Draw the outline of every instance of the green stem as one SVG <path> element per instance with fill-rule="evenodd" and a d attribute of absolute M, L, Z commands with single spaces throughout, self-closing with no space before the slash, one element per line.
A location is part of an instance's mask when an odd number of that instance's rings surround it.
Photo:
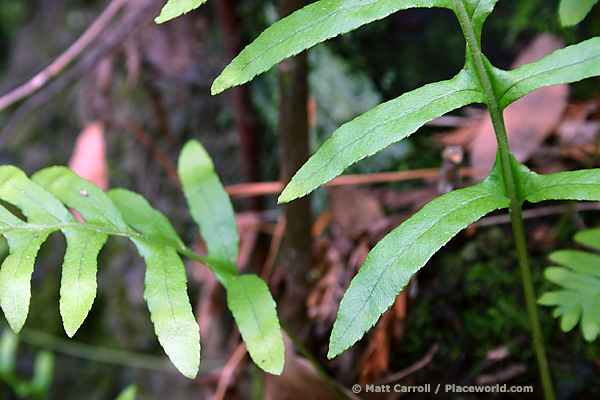
<path fill-rule="evenodd" d="M 544 394 L 546 400 L 554 400 L 555 397 L 545 349 L 534 289 L 526 242 L 521 206 L 510 161 L 510 150 L 505 126 L 501 109 L 494 93 L 491 81 L 484 63 L 480 45 L 462 0 L 453 0 L 464 35 L 472 55 L 476 70 L 488 103 L 488 107 L 498 143 L 502 171 L 505 185 L 510 202 L 509 209 L 521 272 L 527 308 Z"/>
<path fill-rule="evenodd" d="M 31 329 L 25 328 L 19 333 L 18 337 L 25 342 L 35 346 L 76 357 L 92 361 L 140 369 L 147 369 L 159 371 L 174 371 L 173 366 L 166 357 L 162 357 L 144 354 L 135 353 L 95 346 L 78 342 L 71 339 L 63 339 L 46 333 Z M 221 361 L 203 360 L 199 373 L 208 373 L 222 366 Z M 2 324 L 2 329 L 7 328 Z"/>

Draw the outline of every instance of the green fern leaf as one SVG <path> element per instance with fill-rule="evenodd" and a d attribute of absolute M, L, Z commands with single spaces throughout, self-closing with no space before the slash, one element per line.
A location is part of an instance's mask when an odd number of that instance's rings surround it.
<path fill-rule="evenodd" d="M 70 228 L 80 224 L 69 212 L 59 200 L 39 185 L 31 180 L 18 168 L 11 166 L 1 166 L 0 171 L 0 198 L 20 208 L 27 219 L 27 224 L 13 216 L 5 209 L 0 210 L 4 233 L 9 245 L 10 253 L 4 261 L 0 270 L 0 304 L 13 331 L 19 332 L 24 324 L 28 312 L 31 288 L 31 275 L 33 271 L 34 261 L 40 246 L 52 232 L 61 229 L 67 238 L 68 243 L 88 241 L 91 232 Z M 70 257 L 64 262 L 73 262 L 74 257 Z M 67 265 L 67 269 L 72 267 Z"/>
<path fill-rule="evenodd" d="M 127 204 L 123 213 L 106 193 L 90 182 L 80 177 L 68 168 L 62 167 L 52 167 L 34 174 L 33 179 L 42 185 L 66 205 L 80 212 L 86 223 L 80 227 L 91 229 L 93 233 L 127 236 L 133 241 L 146 264 L 146 289 L 144 293 L 159 341 L 172 362 L 186 377 L 193 378 L 198 372 L 200 347 L 199 340 L 199 329 L 192 312 L 187 292 L 185 270 L 177 251 L 185 247 L 164 215 L 154 209 L 139 195 L 121 189 L 110 191 L 120 205 Z M 144 212 L 145 224 L 139 224 L 139 219 L 131 218 L 134 214 L 126 207 L 134 207 Z M 123 214 L 127 215 L 131 219 L 139 233 L 133 230 L 123 219 Z M 67 332 L 68 321 L 64 316 L 62 303 L 69 304 L 68 299 L 61 298 L 61 311 Z"/>
<path fill-rule="evenodd" d="M 563 289 L 544 293 L 537 302 L 546 306 L 554 306 L 554 317 L 560 317 L 560 325 L 562 330 L 566 332 L 572 330 L 579 321 L 584 338 L 588 341 L 594 341 L 600 334 L 600 255 L 579 250 L 559 250 L 550 254 L 549 259 L 562 267 L 549 267 L 544 272 L 544 277 Z M 600 246 L 600 229 L 595 228 L 578 233 L 575 237 L 575 241 L 583 245 L 597 250 Z"/>
<path fill-rule="evenodd" d="M 22 328 L 28 313 L 31 288 L 31 275 L 39 247 L 53 231 L 61 230 L 68 240 L 62 274 L 60 308 L 65 330 L 69 336 L 73 335 L 87 316 L 96 295 L 97 255 L 109 235 L 125 236 L 131 239 L 147 263 L 145 296 L 158 339 L 173 363 L 185 376 L 193 378 L 198 371 L 200 344 L 198 329 L 187 294 L 185 270 L 177 250 L 186 249 L 170 225 L 164 234 L 156 230 L 140 228 L 141 232 L 136 232 L 124 220 L 121 212 L 103 190 L 64 167 L 53 167 L 37 172 L 30 180 L 20 169 L 10 166 L 2 166 L 0 170 L 0 198 L 18 207 L 27 218 L 27 222 L 22 221 L 4 208 L 0 208 L 0 228 L 8 241 L 10 253 L 0 268 L 0 304 L 12 329 L 17 332 Z M 167 219 L 155 210 L 146 214 L 148 221 L 160 226 Z M 64 205 L 79 211 L 85 221 L 83 224 L 77 221 Z"/>
<path fill-rule="evenodd" d="M 181 15 L 189 12 L 197 8 L 206 2 L 206 0 L 169 0 L 162 9 L 159 16 L 155 18 L 155 22 L 158 24 L 164 23 Z"/>

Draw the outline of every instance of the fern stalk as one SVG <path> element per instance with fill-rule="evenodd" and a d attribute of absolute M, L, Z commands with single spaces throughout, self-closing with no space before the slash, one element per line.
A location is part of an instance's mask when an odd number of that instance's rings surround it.
<path fill-rule="evenodd" d="M 545 399 L 554 400 L 555 398 L 541 327 L 532 275 L 527 248 L 521 204 L 519 200 L 509 156 L 510 152 L 507 134 L 502 112 L 493 89 L 490 77 L 485 67 L 480 45 L 462 0 L 453 0 L 461 26 L 475 65 L 478 77 L 482 85 L 497 141 L 505 187 L 510 200 L 509 211 L 520 267 L 528 315 Z"/>

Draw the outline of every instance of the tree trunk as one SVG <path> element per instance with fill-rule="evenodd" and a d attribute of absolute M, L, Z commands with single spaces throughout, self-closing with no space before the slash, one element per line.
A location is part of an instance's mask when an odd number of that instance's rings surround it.
<path fill-rule="evenodd" d="M 308 143 L 308 127 L 307 108 L 308 90 L 307 79 L 308 71 L 307 54 L 304 52 L 292 58 L 282 61 L 279 66 L 280 105 L 279 112 L 280 174 L 282 182 L 287 183 L 299 168 L 305 163 L 309 156 Z M 286 220 L 286 236 L 283 248 L 283 263 L 288 267 L 285 313 L 291 318 L 286 318 L 282 314 L 282 319 L 294 330 L 302 326 L 306 315 L 305 302 L 309 291 L 307 277 L 312 262 L 311 245 L 311 214 L 309 196 L 282 205 Z M 280 19 L 307 4 L 306 0 L 280 0 L 279 5 Z"/>

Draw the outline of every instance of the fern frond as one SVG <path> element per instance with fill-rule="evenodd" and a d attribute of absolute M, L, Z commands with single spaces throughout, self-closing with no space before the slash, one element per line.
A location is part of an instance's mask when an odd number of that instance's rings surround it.
<path fill-rule="evenodd" d="M 131 239 L 146 262 L 146 288 L 145 295 L 158 339 L 173 363 L 185 376 L 194 377 L 198 371 L 200 346 L 198 326 L 193 315 L 187 293 L 185 272 L 182 260 L 176 251 L 186 248 L 166 218 L 156 210 L 147 219 L 156 220 L 159 226 L 167 224 L 171 232 L 170 238 L 160 234 L 146 235 L 136 231 L 125 222 L 121 212 L 106 193 L 90 182 L 80 177 L 66 167 L 51 167 L 38 172 L 30 179 L 17 167 L 3 165 L 0 169 L 0 199 L 17 206 L 27 218 L 27 223 L 21 220 L 4 208 L 0 209 L 1 232 L 8 240 L 10 253 L 0 268 L 0 304 L 11 327 L 16 332 L 20 331 L 27 317 L 31 290 L 31 276 L 38 249 L 51 232 L 61 230 L 66 237 L 67 247 L 62 270 L 60 297 L 60 311 L 67 336 L 73 336 L 88 314 L 96 295 L 97 256 L 109 235 L 125 236 Z M 71 207 L 82 215 L 86 223 L 79 223 L 66 208 Z"/>
<path fill-rule="evenodd" d="M 31 277 L 39 248 L 51 233 L 60 230 L 66 237 L 67 247 L 62 270 L 60 294 L 60 311 L 66 333 L 72 337 L 86 318 L 95 299 L 97 288 L 97 256 L 110 235 L 126 237 L 133 242 L 146 264 L 145 289 L 144 293 L 159 342 L 174 365 L 187 377 L 194 378 L 199 368 L 200 350 L 199 328 L 193 314 L 187 291 L 185 269 L 180 254 L 190 257 L 207 265 L 226 288 L 228 303 L 250 354 L 259 366 L 267 372 L 278 374 L 283 369 L 284 348 L 274 302 L 266 284 L 259 277 L 252 275 L 239 275 L 235 264 L 239 241 L 233 208 L 214 170 L 212 161 L 200 143 L 191 140 L 184 148 L 179 165 L 183 188 L 195 221 L 201 226 L 201 232 L 210 249 L 207 259 L 200 258 L 185 245 L 167 218 L 151 206 L 143 196 L 124 189 L 112 189 L 107 193 L 65 167 L 57 166 L 44 169 L 28 178 L 24 172 L 13 166 L 0 166 L 0 199 L 19 208 L 28 220 L 24 221 L 0 205 L 0 234 L 8 238 L 9 252 L 0 269 L 0 305 L 13 331 L 20 332 L 28 314 L 31 292 Z M 77 221 L 66 207 L 80 212 L 84 222 Z M 199 193 L 206 202 L 199 205 Z"/>
<path fill-rule="evenodd" d="M 562 266 L 560 267 L 549 267 L 544 272 L 545 278 L 562 287 L 562 290 L 551 291 L 543 294 L 538 301 L 541 305 L 554 306 L 554 317 L 560 317 L 560 325 L 562 330 L 567 332 L 573 329 L 579 321 L 584 338 L 588 341 L 594 341 L 600 334 L 600 255 L 582 250 L 558 250 L 549 255 L 550 260 Z M 578 243 L 594 250 L 600 250 L 600 228 L 595 228 L 582 231 L 575 235 L 574 240 Z"/>

